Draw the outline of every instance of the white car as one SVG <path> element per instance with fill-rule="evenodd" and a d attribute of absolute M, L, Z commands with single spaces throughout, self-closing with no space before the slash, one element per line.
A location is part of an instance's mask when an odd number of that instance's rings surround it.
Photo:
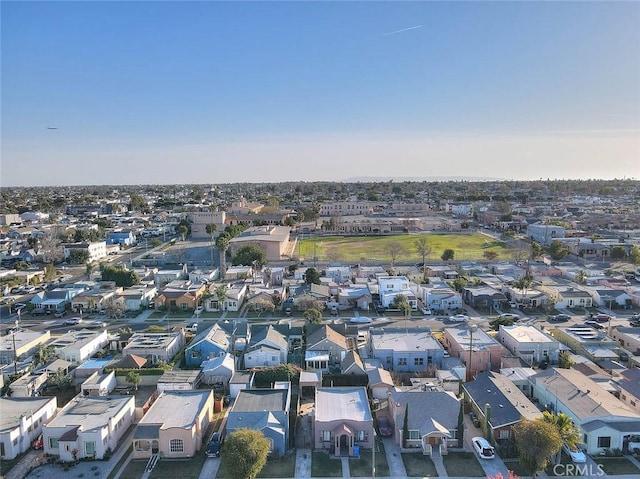
<path fill-rule="evenodd" d="M 469 320 L 469 316 L 462 314 L 456 314 L 458 315 L 450 316 L 449 319 L 450 321 L 457 322 L 464 322 Z"/>
<path fill-rule="evenodd" d="M 185 329 L 185 331 L 195 333 L 193 334 L 197 333 L 198 329 L 198 323 L 192 323 L 192 324 L 187 326 Z"/>
<path fill-rule="evenodd" d="M 481 437 L 472 437 L 472 443 L 474 448 L 478 454 L 482 459 L 491 459 L 495 457 L 495 450 L 491 445 L 485 438 Z"/>
<path fill-rule="evenodd" d="M 362 316 L 357 316 L 359 317 L 354 317 L 350 319 L 350 323 L 362 324 L 366 324 L 374 322 L 373 321 L 371 318 Z"/>
<path fill-rule="evenodd" d="M 516 314 L 512 313 L 503 313 L 498 317 L 502 318 L 516 320 L 520 319 L 520 316 Z"/>
<path fill-rule="evenodd" d="M 566 444 L 563 444 L 563 450 L 570 458 L 573 463 L 586 463 L 586 456 L 583 451 L 574 446 L 570 446 Z"/>
<path fill-rule="evenodd" d="M 423 315 L 428 316 L 432 315 L 432 311 L 429 309 L 425 307 L 421 309 Z"/>
<path fill-rule="evenodd" d="M 64 320 L 62 324 L 66 326 L 67 325 L 77 325 L 81 323 L 82 321 L 82 319 L 78 317 L 74 317 L 72 318 L 71 318 Z"/>

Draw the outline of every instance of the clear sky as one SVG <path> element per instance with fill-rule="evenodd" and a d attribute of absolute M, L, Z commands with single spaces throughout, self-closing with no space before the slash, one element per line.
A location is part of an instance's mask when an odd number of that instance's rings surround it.
<path fill-rule="evenodd" d="M 353 177 L 435 177 L 458 176 L 515 179 L 562 178 L 640 178 L 640 2 L 521 2 L 293 2 L 186 2 L 2 1 L 1 6 L 2 48 L 2 186 L 39 185 L 194 183 L 343 180 Z"/>

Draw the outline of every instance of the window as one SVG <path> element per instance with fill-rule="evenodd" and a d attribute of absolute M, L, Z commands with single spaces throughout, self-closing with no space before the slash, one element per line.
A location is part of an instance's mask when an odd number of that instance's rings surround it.
<path fill-rule="evenodd" d="M 50 448 L 55 449 L 59 448 L 58 443 L 58 438 L 49 438 L 49 444 Z"/>
<path fill-rule="evenodd" d="M 600 436 L 602 437 L 598 437 L 598 441 L 597 443 L 599 448 L 610 448 L 611 442 L 611 437 L 605 436 Z"/>
<path fill-rule="evenodd" d="M 170 307 L 171 307 L 175 308 L 177 304 L 175 300 L 171 300 L 170 303 Z"/>
<path fill-rule="evenodd" d="M 170 452 L 183 452 L 184 449 L 183 445 L 183 441 L 180 439 L 171 439 L 170 442 Z"/>
<path fill-rule="evenodd" d="M 328 442 L 331 441 L 331 431 L 323 431 L 322 434 L 322 439 L 324 442 Z"/>
<path fill-rule="evenodd" d="M 407 358 L 398 358 L 398 366 L 407 366 Z"/>
<path fill-rule="evenodd" d="M 386 362 L 387 364 L 391 364 L 392 362 L 392 358 L 391 356 L 387 356 L 386 358 Z"/>
<path fill-rule="evenodd" d="M 424 358 L 420 357 L 422 358 L 414 358 L 414 365 L 416 366 L 420 366 L 424 365 Z"/>
<path fill-rule="evenodd" d="M 509 439 L 510 437 L 510 430 L 508 429 L 503 429 L 499 431 L 499 439 Z"/>
<path fill-rule="evenodd" d="M 184 302 L 180 304 L 180 307 L 185 310 L 188 308 L 188 303 Z"/>
<path fill-rule="evenodd" d="M 86 442 L 85 445 L 85 453 L 87 456 L 91 456 L 95 455 L 95 442 L 91 441 L 92 442 Z"/>
<path fill-rule="evenodd" d="M 420 438 L 420 431 L 418 430 L 409 430 L 409 435 L 408 439 L 411 440 L 419 440 Z"/>
<path fill-rule="evenodd" d="M 356 440 L 362 442 L 368 441 L 368 436 L 366 433 L 366 431 L 357 431 L 356 436 Z"/>

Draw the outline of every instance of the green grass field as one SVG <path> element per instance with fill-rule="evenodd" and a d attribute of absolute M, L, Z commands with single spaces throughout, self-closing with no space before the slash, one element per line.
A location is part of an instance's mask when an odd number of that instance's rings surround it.
<path fill-rule="evenodd" d="M 389 250 L 391 244 L 397 243 L 401 249 L 402 253 L 398 255 L 397 262 L 421 262 L 422 258 L 416 247 L 416 240 L 422 234 L 403 234 L 387 236 L 327 236 L 302 239 L 299 245 L 299 253 L 301 258 L 310 261 L 316 254 L 319 261 L 363 262 L 367 261 L 388 262 L 391 258 Z M 438 261 L 445 249 L 453 249 L 455 253 L 454 260 L 481 260 L 485 251 L 493 251 L 498 254 L 497 260 L 507 260 L 512 258 L 512 253 L 503 242 L 492 239 L 484 234 L 427 234 L 427 245 L 432 249 L 426 261 Z"/>

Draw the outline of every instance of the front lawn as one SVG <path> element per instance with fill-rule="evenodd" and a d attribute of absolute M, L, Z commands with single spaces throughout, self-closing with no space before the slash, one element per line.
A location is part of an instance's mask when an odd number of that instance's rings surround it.
<path fill-rule="evenodd" d="M 332 459 L 330 458 L 328 453 L 321 451 L 313 451 L 312 455 L 311 474 L 312 477 L 342 477 L 342 464 L 340 458 Z"/>
<path fill-rule="evenodd" d="M 160 459 L 150 474 L 149 479 L 163 479 L 169 477 L 174 477 L 182 479 L 198 479 L 200 475 L 203 465 L 206 459 L 206 455 L 201 451 L 192 458 L 171 460 L 167 459 Z M 119 478 L 121 479 L 140 479 L 144 472 L 148 460 L 131 460 Z"/>
<path fill-rule="evenodd" d="M 484 471 L 473 453 L 466 453 L 450 452 L 449 454 L 442 456 L 445 469 L 446 469 L 449 476 L 456 477 L 484 477 L 485 475 Z"/>
<path fill-rule="evenodd" d="M 291 450 L 281 458 L 269 459 L 266 464 L 257 477 L 262 478 L 292 478 L 295 474 L 296 455 L 295 450 Z"/>
<path fill-rule="evenodd" d="M 631 461 L 624 457 L 616 457 L 612 458 L 602 457 L 593 457 L 596 464 L 601 465 L 604 472 L 608 475 L 638 475 L 640 471 Z"/>
<path fill-rule="evenodd" d="M 361 449 L 359 458 L 349 458 L 350 477 L 372 477 L 372 468 L 373 454 L 371 450 L 367 449 Z M 375 460 L 376 468 L 376 476 L 384 477 L 385 476 L 389 476 L 389 471 L 384 446 L 381 442 L 376 442 Z"/>
<path fill-rule="evenodd" d="M 420 453 L 402 453 L 401 455 L 408 477 L 437 477 L 437 472 L 435 466 L 429 457 L 425 456 Z"/>

